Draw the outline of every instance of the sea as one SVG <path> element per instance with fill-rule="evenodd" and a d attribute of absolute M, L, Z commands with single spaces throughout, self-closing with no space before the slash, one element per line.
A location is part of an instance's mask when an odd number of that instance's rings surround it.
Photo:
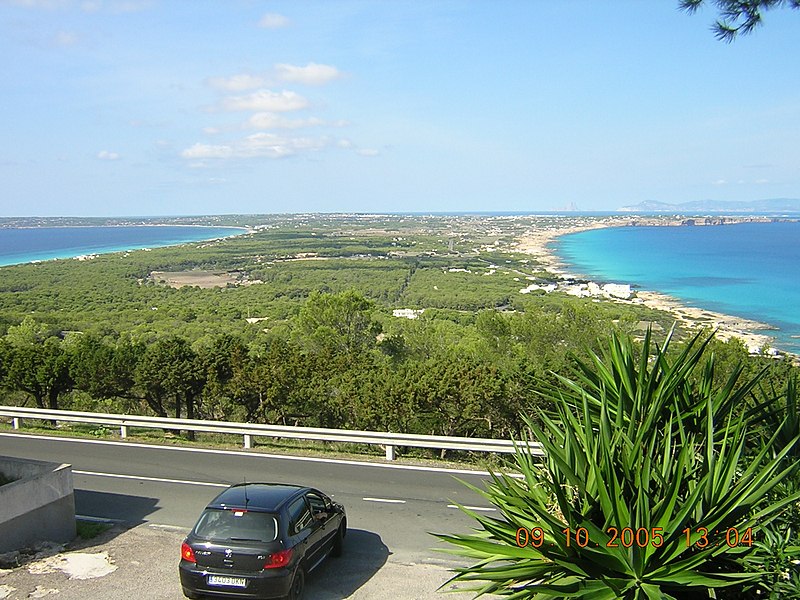
<path fill-rule="evenodd" d="M 776 348 L 800 355 L 800 222 L 769 222 L 765 223 L 744 223 L 714 226 L 678 226 L 622 227 L 592 230 L 561 236 L 550 247 L 567 266 L 568 271 L 601 282 L 627 283 L 642 289 L 660 292 L 681 300 L 685 305 L 708 309 L 765 323 L 778 329 L 758 332 L 774 336 Z"/>
<path fill-rule="evenodd" d="M 244 233 L 246 229 L 226 227 L 179 226 L 101 226 L 65 227 L 0 228 L 0 266 L 62 258 L 71 258 L 80 256 L 146 248 L 153 248 L 227 237 Z"/>

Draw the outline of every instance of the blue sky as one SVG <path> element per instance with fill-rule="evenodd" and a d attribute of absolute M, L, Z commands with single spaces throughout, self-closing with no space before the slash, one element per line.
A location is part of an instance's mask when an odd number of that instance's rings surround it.
<path fill-rule="evenodd" d="M 709 29 L 716 16 L 710 7 L 692 16 L 677 10 L 677 0 L 452 1 L 60 0 L 0 0 L 0 216 L 49 215 L 156 215 L 287 212 L 514 211 L 556 210 L 573 204 L 582 210 L 609 210 L 646 200 L 677 202 L 702 199 L 743 200 L 800 196 L 800 78 L 796 75 L 800 47 L 800 11 L 778 10 L 766 13 L 764 27 L 730 45 L 717 41 Z"/>

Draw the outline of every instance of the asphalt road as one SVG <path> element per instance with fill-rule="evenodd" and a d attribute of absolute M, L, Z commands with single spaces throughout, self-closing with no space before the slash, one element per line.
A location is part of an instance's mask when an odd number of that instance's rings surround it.
<path fill-rule="evenodd" d="M 320 576 L 324 582 L 325 570 L 350 571 L 347 590 L 330 595 L 308 594 L 312 598 L 378 598 L 390 588 L 394 598 L 429 598 L 421 592 L 411 592 L 411 583 L 434 590 L 447 578 L 447 570 L 464 562 L 432 549 L 445 547 L 428 532 L 466 533 L 475 523 L 453 506 L 453 501 L 492 513 L 486 501 L 456 480 L 455 476 L 480 486 L 486 474 L 406 465 L 265 454 L 254 452 L 192 449 L 100 440 L 81 440 L 2 432 L 0 436 L 0 455 L 72 463 L 75 484 L 76 514 L 122 521 L 129 526 L 164 531 L 169 540 L 165 552 L 190 528 L 206 503 L 229 484 L 245 481 L 291 482 L 317 487 L 346 506 L 351 533 L 346 547 L 351 557 L 345 562 L 324 567 Z M 366 588 L 384 591 L 365 592 Z M 398 585 L 406 590 L 398 593 Z"/>

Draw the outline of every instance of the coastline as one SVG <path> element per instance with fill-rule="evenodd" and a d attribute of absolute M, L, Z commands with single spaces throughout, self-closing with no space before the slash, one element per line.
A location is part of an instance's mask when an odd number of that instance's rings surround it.
<path fill-rule="evenodd" d="M 254 229 L 248 227 L 236 226 L 190 225 L 186 224 L 176 225 L 162 223 L 149 225 L 71 225 L 47 227 L 15 227 L 6 229 L 27 230 L 58 229 L 86 229 L 151 228 L 168 227 L 201 229 L 238 230 L 234 233 L 194 239 L 161 241 L 151 240 L 144 242 L 127 243 L 111 246 L 101 245 L 89 246 L 78 249 L 74 248 L 45 251 L 41 250 L 23 255 L 19 258 L 9 258 L 14 255 L 0 256 L 0 268 L 26 264 L 35 264 L 52 261 L 63 260 L 90 260 L 102 255 L 140 251 L 149 251 L 154 248 L 164 248 L 191 244 L 212 242 L 247 234 L 253 233 Z"/>
<path fill-rule="evenodd" d="M 757 354 L 767 347 L 771 350 L 770 355 L 783 354 L 792 354 L 774 348 L 775 337 L 757 332 L 775 328 L 771 325 L 748 319 L 701 308 L 686 305 L 679 299 L 656 291 L 637 289 L 632 299 L 611 297 L 611 301 L 640 305 L 672 314 L 680 324 L 695 330 L 706 328 L 716 330 L 717 339 L 727 341 L 733 338 L 739 338 L 751 354 Z M 587 218 L 585 223 L 570 223 L 563 226 L 554 225 L 542 230 L 532 230 L 517 238 L 516 250 L 531 255 L 548 271 L 565 280 L 584 279 L 580 274 L 572 272 L 567 265 L 556 255 L 551 246 L 558 238 L 564 235 L 603 228 L 645 225 L 666 225 L 679 226 L 683 222 L 663 220 L 659 223 L 644 223 L 637 217 L 613 217 L 593 219 Z M 750 222 L 745 219 L 732 221 L 727 223 Z M 613 282 L 618 284 L 629 285 L 636 282 Z"/>
<path fill-rule="evenodd" d="M 215 225 L 174 223 L 124 223 L 120 223 L 96 225 L 76 224 L 30 225 L 10 225 L 0 224 L 0 229 L 30 229 L 34 230 L 41 229 L 77 229 L 81 228 L 85 229 L 135 227 L 177 227 L 200 228 L 219 228 L 240 229 L 246 232 L 250 232 L 254 231 L 253 227 L 236 225 Z"/>

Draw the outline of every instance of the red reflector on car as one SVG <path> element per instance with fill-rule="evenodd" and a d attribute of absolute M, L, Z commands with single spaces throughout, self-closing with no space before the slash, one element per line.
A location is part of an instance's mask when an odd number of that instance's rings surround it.
<path fill-rule="evenodd" d="M 264 566 L 264 569 L 285 567 L 289 564 L 292 554 L 292 549 L 285 549 L 270 555 L 267 560 Z"/>
<path fill-rule="evenodd" d="M 197 563 L 193 549 L 185 542 L 183 542 L 181 548 L 181 558 L 186 561 L 193 563 Z"/>

